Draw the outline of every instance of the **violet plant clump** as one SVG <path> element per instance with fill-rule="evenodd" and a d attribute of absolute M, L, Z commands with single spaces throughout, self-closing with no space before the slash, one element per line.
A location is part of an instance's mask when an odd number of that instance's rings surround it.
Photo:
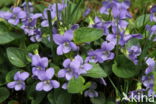
<path fill-rule="evenodd" d="M 47 1 L 49 0 L 32 1 L 26 0 L 22 1 L 18 0 L 17 1 L 4 4 L 0 1 L 0 72 L 0 103 L 5 104 L 10 104 L 14 103 L 21 104 L 111 104 L 138 104 L 151 103 L 151 100 L 143 98 L 141 95 L 151 98 L 152 96 L 152 104 L 154 104 L 156 97 L 156 85 L 155 81 L 156 77 L 156 49 L 155 45 L 156 39 L 156 8 L 154 0 L 140 0 L 136 1 L 124 0 L 107 0 L 101 1 L 69 0 Z M 1 9 L 4 5 L 9 5 Z"/>

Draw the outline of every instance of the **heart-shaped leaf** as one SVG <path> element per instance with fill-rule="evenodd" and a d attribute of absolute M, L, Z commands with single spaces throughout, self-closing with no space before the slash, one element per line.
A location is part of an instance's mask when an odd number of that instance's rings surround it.
<path fill-rule="evenodd" d="M 97 29 L 93 28 L 81 27 L 83 28 L 78 28 L 80 29 L 75 30 L 74 35 L 74 39 L 75 43 L 79 44 L 83 43 L 90 42 L 97 40 L 103 36 L 103 31 L 101 29 Z"/>

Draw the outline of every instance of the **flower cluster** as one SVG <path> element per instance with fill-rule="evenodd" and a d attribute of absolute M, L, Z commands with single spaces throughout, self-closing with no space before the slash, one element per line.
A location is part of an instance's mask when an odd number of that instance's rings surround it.
<path fill-rule="evenodd" d="M 145 71 L 145 74 L 147 75 L 143 76 L 142 77 L 142 81 L 143 85 L 147 88 L 145 89 L 148 90 L 148 95 L 150 96 L 154 94 L 153 88 L 154 86 L 154 76 L 150 74 L 155 68 L 156 64 L 156 63 L 152 58 L 148 58 L 147 60 L 146 58 L 146 63 L 148 66 Z"/>
<path fill-rule="evenodd" d="M 149 38 L 148 36 L 149 40 L 154 41 L 156 41 L 156 35 L 155 37 L 156 29 L 156 25 L 150 26 L 152 25 L 146 25 L 146 29 L 150 34 Z M 155 17 L 156 11 L 156 6 L 154 6 L 151 8 L 151 12 L 150 17 L 151 22 L 156 22 L 156 15 Z"/>
<path fill-rule="evenodd" d="M 28 3 L 28 7 L 25 1 L 22 5 L 22 9 L 21 7 L 13 7 L 11 10 L 11 12 L 6 12 L 0 11 L 1 15 L 0 13 L 0 18 L 2 18 L 6 20 L 11 24 L 17 26 L 17 25 L 21 27 L 21 29 L 23 29 L 26 35 L 30 36 L 30 40 L 33 42 L 40 42 L 42 39 L 42 34 L 41 27 L 48 27 L 49 25 L 48 20 L 48 16 L 47 11 L 50 11 L 51 13 L 51 15 L 52 19 L 56 18 L 57 15 L 56 10 L 56 4 L 49 5 L 49 7 L 45 9 L 43 13 L 32 13 L 34 12 L 34 8 L 32 7 L 32 3 L 30 2 Z M 64 4 L 59 4 L 61 3 L 57 4 L 58 6 L 58 11 L 59 13 L 67 6 Z M 38 24 L 37 21 L 38 19 L 42 20 L 41 24 Z M 60 19 L 61 17 L 60 13 L 59 15 L 58 13 L 59 17 Z"/>
<path fill-rule="evenodd" d="M 44 57 L 40 57 L 39 55 L 33 55 L 32 58 L 32 66 L 33 66 L 32 70 L 33 76 L 35 76 L 42 82 L 39 82 L 36 86 L 36 90 L 39 91 L 43 91 L 41 90 L 48 91 L 49 91 L 53 88 L 58 88 L 60 85 L 58 81 L 54 80 L 52 80 L 53 75 L 54 77 L 54 73 L 55 73 L 53 68 L 50 68 L 46 69 L 48 66 L 48 58 Z"/>
<path fill-rule="evenodd" d="M 88 70 L 90 70 L 92 67 L 92 65 L 85 62 L 83 60 L 81 56 L 77 55 L 73 60 L 69 59 L 64 60 L 63 64 L 64 68 L 65 69 L 61 69 L 58 73 L 58 77 L 61 78 L 65 77 L 67 81 L 68 80 L 69 80 L 73 78 L 73 77 L 78 78 L 78 76 L 82 74 L 86 74 Z"/>
<path fill-rule="evenodd" d="M 53 89 L 53 88 L 57 88 L 61 85 L 60 84 L 58 81 L 54 80 L 52 80 L 52 78 L 54 75 L 54 69 L 52 68 L 50 68 L 44 71 L 38 75 L 38 79 L 41 81 L 37 83 L 36 88 L 37 91 L 43 91 L 41 90 L 45 91 L 49 91 Z"/>
<path fill-rule="evenodd" d="M 16 8 L 12 8 L 11 11 L 12 12 L 2 12 L 1 16 L 0 17 L 1 18 L 3 18 L 7 20 L 10 24 L 17 25 L 20 21 L 22 19 L 26 18 L 26 16 L 27 16 L 25 11 L 24 11 L 19 7 L 14 7 Z"/>
<path fill-rule="evenodd" d="M 111 52 L 114 48 L 115 45 L 113 43 L 109 42 L 103 42 L 101 46 L 101 49 L 92 50 L 88 52 L 88 57 L 86 58 L 86 62 L 88 62 L 97 63 L 95 62 L 103 63 L 104 61 L 111 60 L 114 58 L 114 54 L 115 53 Z"/>
<path fill-rule="evenodd" d="M 48 64 L 48 58 L 44 57 L 40 57 L 39 55 L 31 55 L 32 61 L 32 67 L 33 65 L 32 71 L 33 77 L 38 79 L 41 81 L 37 83 L 36 88 L 37 91 L 49 91 L 53 89 L 53 88 L 57 88 L 61 85 L 60 84 L 58 81 L 54 80 L 52 80 L 53 76 L 54 76 L 55 72 L 53 68 L 48 68 L 47 70 Z M 58 77 L 61 78 L 65 77 L 67 81 L 71 80 L 73 77 L 78 78 L 78 76 L 82 74 L 86 74 L 88 70 L 90 70 L 92 67 L 92 65 L 88 63 L 84 62 L 81 56 L 77 55 L 74 59 L 66 59 L 63 63 L 64 69 L 61 69 L 58 73 Z M 15 90 L 18 91 L 23 89 L 23 90 L 25 89 L 25 85 L 24 80 L 26 80 L 29 76 L 30 75 L 26 72 L 21 72 L 23 73 L 17 72 L 14 77 L 14 79 L 15 81 L 8 83 L 8 87 L 10 88 L 14 88 L 15 86 Z M 65 87 L 66 82 L 63 86 Z"/>
<path fill-rule="evenodd" d="M 138 97 L 138 93 L 140 92 L 143 93 L 148 92 L 148 96 L 151 97 L 149 96 L 154 96 L 154 97 L 156 96 L 154 90 L 153 91 L 154 83 L 154 77 L 153 72 L 156 66 L 156 63 L 154 59 L 150 57 L 146 57 L 145 60 L 147 67 L 145 70 L 145 72 L 141 79 L 142 85 L 145 86 L 141 89 L 133 91 L 130 92 L 130 97 L 133 93 L 133 95 L 137 95 L 135 96 Z M 141 53 L 141 48 L 138 46 L 132 46 L 129 50 L 129 57 L 136 65 L 138 62 L 137 58 Z M 150 26 L 151 25 L 146 25 L 146 29 L 149 33 L 149 36 L 145 37 L 151 41 L 155 41 L 155 35 L 154 35 L 156 32 L 156 25 Z M 151 9 L 151 13 L 150 18 L 151 22 L 156 22 L 155 19 L 156 8 L 154 5 Z M 138 99 L 139 99 L 139 98 L 135 98 Z"/>
<path fill-rule="evenodd" d="M 137 97 L 136 98 L 136 99 L 140 99 L 141 98 L 137 98 L 139 97 L 138 93 L 140 92 L 143 93 L 148 92 L 148 96 L 151 97 L 149 96 L 154 96 L 155 97 L 156 96 L 154 90 L 153 91 L 154 83 L 154 75 L 151 74 L 151 73 L 155 68 L 156 63 L 152 58 L 148 58 L 147 60 L 146 58 L 146 63 L 148 67 L 147 67 L 145 71 L 145 75 L 143 75 L 141 79 L 142 83 L 145 88 L 144 88 L 137 90 L 132 91 L 128 92 L 130 93 L 130 98 L 132 95 Z"/>
<path fill-rule="evenodd" d="M 43 13 L 43 21 L 41 22 L 41 26 L 44 27 L 48 27 L 49 26 L 48 19 L 47 11 L 50 11 L 51 15 L 51 18 L 54 19 L 55 17 L 60 18 L 61 18 L 61 14 L 60 14 L 62 10 L 66 7 L 66 4 L 59 4 L 61 3 L 58 4 L 49 5 L 47 9 L 46 7 Z M 60 17 L 57 17 L 57 10 L 58 9 L 58 15 Z M 57 5 L 58 8 L 57 8 L 56 9 L 56 5 Z"/>

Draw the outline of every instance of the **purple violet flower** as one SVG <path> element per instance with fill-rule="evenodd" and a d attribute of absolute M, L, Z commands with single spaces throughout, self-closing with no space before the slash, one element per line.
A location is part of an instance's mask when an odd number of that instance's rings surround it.
<path fill-rule="evenodd" d="M 96 51 L 92 50 L 88 52 L 88 57 L 86 58 L 86 62 L 95 63 L 100 62 L 98 63 L 103 63 L 104 61 L 111 60 L 114 58 L 114 53 L 110 52 L 114 49 L 115 45 L 115 44 L 111 42 L 103 42 L 102 47 L 101 45 L 101 49 L 98 49 L 94 50 Z"/>
<path fill-rule="evenodd" d="M 10 81 L 7 85 L 8 88 L 14 88 L 16 91 L 25 90 L 25 82 L 24 81 L 29 77 L 29 73 L 27 72 L 21 72 L 20 71 L 16 72 L 16 74 L 14 75 L 14 79 L 15 81 L 11 82 Z"/>
<path fill-rule="evenodd" d="M 133 64 L 138 64 L 138 62 L 137 58 L 140 54 L 141 56 L 141 48 L 138 46 L 133 46 L 128 49 L 130 61 L 131 60 L 135 63 Z"/>
<path fill-rule="evenodd" d="M 130 40 L 134 38 L 141 39 L 142 37 L 142 35 L 140 34 L 125 34 L 124 30 L 123 32 L 120 33 L 120 37 L 119 42 L 118 44 L 122 46 L 123 46 Z M 106 40 L 114 44 L 117 44 L 117 36 L 114 32 L 114 34 L 108 34 L 106 38 Z"/>
<path fill-rule="evenodd" d="M 154 83 L 154 76 L 152 75 L 148 76 L 143 76 L 142 78 L 142 82 L 144 86 L 148 89 L 149 87 L 149 89 L 153 89 Z"/>
<path fill-rule="evenodd" d="M 30 37 L 30 40 L 33 42 L 40 42 L 42 39 L 42 34 L 41 29 L 35 29 L 34 31 L 34 35 Z"/>
<path fill-rule="evenodd" d="M 148 30 L 150 34 L 149 39 L 149 40 L 156 41 L 156 35 L 155 37 L 156 31 L 156 25 L 150 26 L 151 25 L 147 25 L 146 28 L 147 32 Z"/>
<path fill-rule="evenodd" d="M 71 27 L 71 31 L 72 29 L 73 31 L 79 28 L 79 24 L 75 24 Z"/>
<path fill-rule="evenodd" d="M 148 75 L 150 76 L 142 76 L 142 82 L 145 87 L 146 87 L 146 91 L 148 91 L 148 96 L 152 96 L 151 95 L 156 97 L 155 93 L 153 89 L 154 85 L 154 76 L 152 75 Z"/>
<path fill-rule="evenodd" d="M 112 60 L 114 57 L 115 56 L 114 53 L 110 52 L 114 49 L 115 45 L 113 43 L 109 42 L 110 43 L 106 42 L 103 42 L 101 48 L 102 54 L 101 59 L 102 57 L 103 61 Z"/>
<path fill-rule="evenodd" d="M 64 83 L 62 86 L 62 89 L 66 90 L 68 85 L 68 83 Z"/>
<path fill-rule="evenodd" d="M 32 72 L 34 76 L 38 76 L 38 73 L 40 73 L 44 71 L 45 71 L 45 69 L 48 65 L 48 58 L 44 57 L 41 58 L 39 55 L 33 55 L 32 58 L 32 65 L 33 67 Z"/>
<path fill-rule="evenodd" d="M 151 11 L 150 20 L 156 22 L 156 5 L 154 5 L 151 9 Z"/>
<path fill-rule="evenodd" d="M 112 29 L 113 33 L 116 33 L 120 31 L 122 32 L 127 28 L 128 24 L 129 23 L 125 20 L 120 19 L 122 20 L 116 20 L 116 19 L 112 21 Z"/>
<path fill-rule="evenodd" d="M 27 14 L 28 12 L 33 12 L 34 11 L 33 4 L 30 2 L 28 2 L 28 7 L 29 11 L 27 9 L 27 3 L 25 1 L 22 5 L 22 6 L 25 12 L 26 10 Z"/>
<path fill-rule="evenodd" d="M 150 35 L 152 35 L 156 34 L 156 25 L 150 26 L 151 25 L 147 25 L 146 28 L 146 30 L 150 32 Z"/>
<path fill-rule="evenodd" d="M 154 89 L 152 88 L 153 89 L 148 89 L 148 95 L 149 97 L 154 96 L 155 99 L 156 97 L 156 95 Z"/>
<path fill-rule="evenodd" d="M 53 20 L 57 15 L 56 14 L 57 10 L 56 12 L 56 4 L 51 4 L 53 5 L 49 5 L 48 8 L 45 9 L 43 13 L 43 19 L 44 19 L 41 24 L 42 27 L 48 27 L 49 26 L 48 22 L 48 18 L 47 11 L 50 10 L 51 12 L 51 16 Z M 58 12 L 59 18 L 61 18 L 61 14 L 60 16 L 61 11 L 67 6 L 64 4 L 57 3 L 59 4 L 57 4 L 58 6 L 58 10 L 59 14 Z"/>
<path fill-rule="evenodd" d="M 92 82 L 92 84 L 90 88 L 86 91 L 84 93 L 85 96 L 87 97 L 87 96 L 91 98 L 98 97 L 98 92 L 94 90 L 97 88 L 97 84 L 94 82 Z"/>
<path fill-rule="evenodd" d="M 40 42 L 42 38 L 41 34 L 42 34 L 40 29 L 38 29 L 36 28 L 37 20 L 38 18 L 42 17 L 42 14 L 38 13 L 34 14 L 31 14 L 24 19 L 22 20 L 23 24 L 21 27 L 24 31 L 26 35 L 27 33 L 29 37 L 30 36 L 31 36 L 30 39 L 32 42 Z"/>
<path fill-rule="evenodd" d="M 112 6 L 112 2 L 111 2 L 107 0 L 106 2 L 105 0 L 102 4 L 104 5 L 100 8 L 100 13 L 103 14 L 109 15 L 109 11 Z"/>
<path fill-rule="evenodd" d="M 78 69 L 74 67 L 78 67 L 76 66 L 72 67 L 71 64 L 72 61 L 70 59 L 66 59 L 66 61 L 65 59 L 63 63 L 64 69 L 61 69 L 58 73 L 58 77 L 60 78 L 64 78 L 65 76 L 66 80 L 69 80 L 73 78 L 74 77 L 78 78 L 77 77 L 79 76 L 76 70 Z M 78 64 L 79 64 L 79 63 L 78 62 Z"/>
<path fill-rule="evenodd" d="M 145 74 L 149 74 L 151 72 L 155 69 L 156 62 L 151 58 L 148 58 L 146 61 L 146 63 L 148 66 L 145 71 Z"/>
<path fill-rule="evenodd" d="M 35 27 L 37 23 L 37 19 L 42 17 L 42 14 L 41 13 L 37 13 L 35 14 L 31 14 L 24 19 L 22 21 L 25 26 L 31 27 Z"/>
<path fill-rule="evenodd" d="M 15 25 L 17 25 L 20 21 L 20 19 L 22 19 L 26 18 L 26 12 L 24 11 L 19 7 L 16 7 L 12 9 L 12 13 L 10 15 L 9 12 L 7 16 L 3 16 L 8 18 L 4 18 L 7 20 L 8 20 L 9 23 Z"/>
<path fill-rule="evenodd" d="M 103 26 L 104 34 L 104 35 L 108 36 L 107 35 L 111 33 L 109 32 L 111 25 L 112 27 L 112 22 L 110 21 L 106 22 L 105 22 Z"/>
<path fill-rule="evenodd" d="M 81 56 L 77 55 L 73 60 L 67 59 L 63 62 L 64 69 L 61 69 L 58 73 L 58 77 L 63 78 L 64 77 L 68 80 L 72 79 L 73 77 L 77 78 L 78 76 L 82 74 L 86 74 L 88 70 L 89 70 L 93 67 L 91 66 L 93 65 L 86 63 L 85 64 Z"/>
<path fill-rule="evenodd" d="M 94 24 L 90 26 L 92 27 L 102 29 L 104 28 L 104 23 L 100 18 L 96 16 L 94 20 Z"/>
<path fill-rule="evenodd" d="M 142 100 L 141 95 L 142 93 L 142 95 L 148 90 L 146 89 L 140 89 L 138 90 L 130 91 L 129 93 L 129 97 L 127 98 L 133 98 L 134 99 L 135 97 L 136 102 L 138 100 L 139 102 L 141 98 Z M 131 100 L 129 99 L 128 99 L 126 100 Z"/>
<path fill-rule="evenodd" d="M 111 1 L 107 0 L 103 2 L 103 5 L 101 9 L 100 8 L 100 13 L 104 14 L 109 15 L 110 8 L 112 10 L 111 13 L 115 19 L 122 19 L 131 18 L 131 16 L 127 9 L 129 8 L 130 4 L 131 3 L 126 1 L 124 2 L 118 2 L 117 0 L 113 0 Z"/>
<path fill-rule="evenodd" d="M 79 55 L 75 56 L 75 57 L 71 63 L 71 65 L 72 67 L 77 66 L 76 69 L 77 67 L 77 72 L 79 75 L 82 74 L 86 74 L 88 70 L 92 69 L 92 65 L 88 63 L 84 63 L 83 58 L 80 56 Z"/>
<path fill-rule="evenodd" d="M 130 13 L 129 13 L 127 9 L 129 8 L 130 4 L 129 2 L 114 2 L 114 4 L 112 8 L 112 15 L 113 15 L 115 19 L 122 19 L 131 18 L 132 17 Z"/>
<path fill-rule="evenodd" d="M 94 63 L 98 63 L 96 62 L 103 63 L 103 59 L 101 58 L 102 54 L 102 51 L 99 49 L 95 49 L 97 50 L 91 50 L 88 52 L 88 56 L 85 61 L 85 62 Z"/>
<path fill-rule="evenodd" d="M 60 84 L 59 82 L 55 80 L 51 80 L 54 75 L 54 69 L 52 68 L 51 68 L 47 69 L 48 70 L 41 72 L 43 73 L 38 73 L 38 77 L 40 81 L 41 79 L 41 81 L 37 83 L 36 88 L 37 91 L 46 91 L 47 92 L 53 89 L 53 88 L 57 88 L 61 85 Z"/>
<path fill-rule="evenodd" d="M 77 51 L 78 49 L 78 48 L 75 43 L 72 42 L 73 36 L 73 31 L 71 30 L 69 30 L 65 32 L 64 35 L 56 34 L 53 35 L 54 42 L 58 45 L 59 45 L 57 48 L 57 53 L 58 55 L 62 55 L 70 52 L 71 51 Z"/>
<path fill-rule="evenodd" d="M 7 20 L 12 17 L 10 16 L 12 15 L 11 12 L 5 11 L 0 11 L 0 18 L 2 18 Z"/>
<path fill-rule="evenodd" d="M 86 17 L 91 11 L 91 9 L 89 8 L 87 8 L 84 13 L 83 16 Z"/>

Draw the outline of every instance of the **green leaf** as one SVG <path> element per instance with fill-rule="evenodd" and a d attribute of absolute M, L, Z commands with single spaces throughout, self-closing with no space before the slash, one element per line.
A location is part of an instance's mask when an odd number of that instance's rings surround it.
<path fill-rule="evenodd" d="M 13 69 L 15 70 L 11 70 L 11 71 L 7 73 L 6 77 L 6 81 L 7 83 L 13 81 L 15 79 L 13 79 L 16 72 L 20 70 L 18 69 Z"/>
<path fill-rule="evenodd" d="M 7 103 L 9 104 L 19 104 L 19 102 L 15 100 L 12 100 Z"/>
<path fill-rule="evenodd" d="M 103 36 L 103 31 L 99 29 L 91 28 L 83 27 L 81 28 L 80 28 L 76 30 L 75 29 L 74 35 L 74 39 L 75 43 L 79 44 L 83 43 L 90 42 L 97 40 Z"/>
<path fill-rule="evenodd" d="M 55 90 L 49 93 L 48 95 L 48 99 L 51 104 L 71 104 L 71 95 L 64 90 L 60 89 L 55 89 Z"/>
<path fill-rule="evenodd" d="M 24 35 L 10 32 L 0 32 L 0 44 L 6 44 L 11 42 L 22 37 L 24 37 L 22 36 Z"/>
<path fill-rule="evenodd" d="M 49 93 L 48 96 L 47 96 L 50 103 L 51 104 L 56 104 L 54 93 Z"/>
<path fill-rule="evenodd" d="M 69 93 L 80 93 L 84 90 L 84 86 L 85 80 L 83 77 L 79 76 L 78 78 L 72 78 L 69 82 L 67 88 Z"/>
<path fill-rule="evenodd" d="M 7 25 L 8 24 L 2 21 L 0 21 L 0 28 L 1 26 L 0 31 L 0 45 L 6 44 L 11 42 L 17 39 L 24 37 L 24 34 L 20 32 L 13 32 L 8 29 L 11 28 Z"/>
<path fill-rule="evenodd" d="M 51 46 L 50 42 L 47 37 L 42 38 L 42 41 L 41 41 L 46 47 L 51 48 Z"/>
<path fill-rule="evenodd" d="M 150 53 L 150 57 L 156 58 L 156 51 L 150 51 L 149 55 Z"/>
<path fill-rule="evenodd" d="M 92 64 L 93 68 L 87 72 L 88 73 L 84 75 L 90 77 L 95 78 L 100 78 L 107 77 L 107 72 L 106 72 L 101 68 L 99 64 Z"/>
<path fill-rule="evenodd" d="M 68 26 L 73 25 L 71 24 L 75 24 L 80 21 L 84 12 L 84 11 L 81 7 L 80 9 L 81 2 L 79 3 L 74 3 L 68 2 L 68 6 L 62 11 L 62 19 L 64 24 Z M 78 0 L 81 1 L 83 0 Z"/>
<path fill-rule="evenodd" d="M 34 10 L 38 12 L 38 11 L 43 12 L 46 7 L 46 6 L 41 3 L 42 4 L 36 4 L 34 5 L 35 9 Z"/>
<path fill-rule="evenodd" d="M 32 85 L 28 86 L 27 91 L 28 92 L 27 95 L 28 99 L 32 100 L 31 101 L 31 104 L 41 104 L 42 101 L 46 95 L 46 93 L 44 92 L 39 92 L 35 90 L 36 86 L 37 83 L 35 81 Z"/>
<path fill-rule="evenodd" d="M 58 73 L 60 69 L 61 68 L 53 63 L 50 63 L 50 67 L 53 67 L 55 71 L 55 75 L 57 76 L 57 72 Z"/>
<path fill-rule="evenodd" d="M 126 58 L 127 57 L 123 55 L 119 55 L 117 58 L 117 59 L 114 64 L 113 63 L 112 69 L 115 75 L 121 78 L 129 78 L 133 77 L 139 73 L 139 69 L 136 69 L 136 67 L 133 62 Z"/>
<path fill-rule="evenodd" d="M 10 93 L 7 88 L 1 87 L 0 90 L 0 103 L 1 103 L 7 99 L 9 97 Z"/>
<path fill-rule="evenodd" d="M 28 53 L 29 52 L 33 52 L 34 50 L 39 49 L 39 44 L 35 43 L 36 44 L 30 44 L 27 48 Z"/>
<path fill-rule="evenodd" d="M 0 0 L 0 6 L 6 6 L 11 4 L 15 1 L 13 0 Z"/>
<path fill-rule="evenodd" d="M 106 99 L 103 93 L 99 93 L 101 94 L 99 96 L 95 98 L 91 98 L 91 100 L 92 104 L 106 104 Z"/>
<path fill-rule="evenodd" d="M 87 89 L 93 84 L 91 82 L 87 82 L 83 87 L 83 90 Z"/>
<path fill-rule="evenodd" d="M 26 56 L 26 52 L 24 50 L 16 48 L 10 47 L 11 48 L 7 48 L 7 55 L 10 62 L 14 65 L 18 67 L 25 67 L 27 64 Z"/>
<path fill-rule="evenodd" d="M 150 15 L 148 14 L 144 15 L 146 14 L 144 14 L 140 16 L 136 19 L 135 24 L 136 22 L 136 27 L 139 28 L 149 23 L 150 21 Z"/>
<path fill-rule="evenodd" d="M 0 65 L 0 86 L 4 86 L 6 84 L 5 77 L 7 75 L 8 71 L 7 69 L 9 68 L 5 65 Z"/>
<path fill-rule="evenodd" d="M 95 98 L 91 98 L 91 100 L 92 104 L 115 104 L 115 102 L 108 98 L 107 100 L 106 97 L 105 98 L 104 93 L 100 93 L 100 95 L 99 96 Z"/>
<path fill-rule="evenodd" d="M 2 53 L 0 53 L 0 64 L 3 64 L 4 62 L 5 56 L 4 58 L 3 51 L 1 50 Z"/>
<path fill-rule="evenodd" d="M 156 93 L 156 71 L 153 72 L 154 78 L 154 85 L 153 89 Z"/>
<path fill-rule="evenodd" d="M 134 38 L 130 40 L 129 40 L 127 44 L 125 46 L 127 49 L 134 45 L 138 45 L 139 47 L 140 44 L 139 39 Z"/>
<path fill-rule="evenodd" d="M 46 94 L 45 92 L 34 92 L 33 94 L 33 98 L 31 102 L 31 104 L 40 104 L 44 98 Z"/>
<path fill-rule="evenodd" d="M 115 102 L 111 101 L 107 101 L 107 103 L 105 104 L 117 104 Z"/>

